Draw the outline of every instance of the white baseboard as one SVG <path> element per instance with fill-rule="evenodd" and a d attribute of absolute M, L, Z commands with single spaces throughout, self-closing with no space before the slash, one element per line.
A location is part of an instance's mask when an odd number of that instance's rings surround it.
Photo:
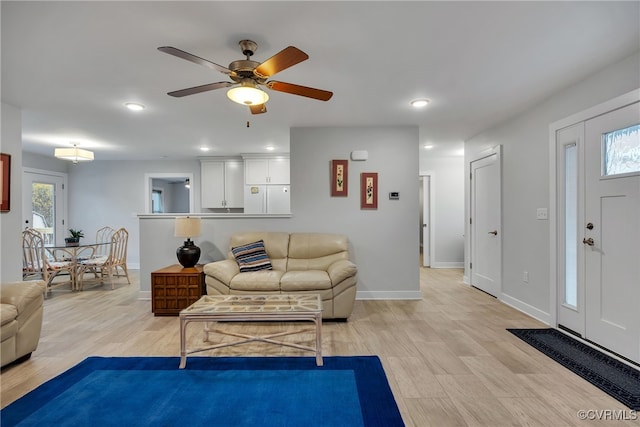
<path fill-rule="evenodd" d="M 470 285 L 469 277 L 466 275 L 464 275 L 463 278 L 463 283 L 467 285 Z"/>
<path fill-rule="evenodd" d="M 151 301 L 151 291 L 139 291 L 138 301 L 139 300 Z"/>
<path fill-rule="evenodd" d="M 499 300 L 513 308 L 526 314 L 546 324 L 547 325 L 551 325 L 551 314 L 543 311 L 508 295 L 502 294 Z"/>
<path fill-rule="evenodd" d="M 417 290 L 415 291 L 357 291 L 356 296 L 356 300 L 421 300 L 422 296 L 421 291 Z"/>
<path fill-rule="evenodd" d="M 464 268 L 464 262 L 436 262 L 432 263 L 431 268 Z"/>
<path fill-rule="evenodd" d="M 127 262 L 127 268 L 130 270 L 139 270 L 140 268 L 140 263 L 131 263 Z"/>

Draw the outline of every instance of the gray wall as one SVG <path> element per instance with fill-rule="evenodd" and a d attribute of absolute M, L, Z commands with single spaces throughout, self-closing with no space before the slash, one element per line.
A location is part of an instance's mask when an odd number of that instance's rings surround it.
<path fill-rule="evenodd" d="M 83 229 L 86 236 L 93 236 L 98 229 L 107 225 L 115 228 L 124 227 L 129 231 L 129 243 L 128 262 L 130 268 L 138 268 L 140 264 L 139 248 L 140 236 L 138 215 L 145 211 L 145 173 L 194 173 L 194 185 L 199 189 L 199 161 L 196 159 L 184 161 L 159 160 L 155 161 L 97 161 L 78 164 L 69 168 L 69 227 Z M 199 207 L 199 191 L 195 191 L 196 211 Z"/>
<path fill-rule="evenodd" d="M 349 237 L 359 269 L 358 298 L 419 298 L 419 232 L 416 228 L 419 210 L 418 199 L 418 127 L 385 127 L 355 128 L 292 128 L 290 141 L 291 163 L 291 191 L 292 229 L 343 233 Z M 349 161 L 348 197 L 330 197 L 330 159 L 348 159 L 352 150 L 368 150 L 368 161 Z M 374 211 L 360 209 L 360 172 L 378 172 L 378 209 Z M 399 191 L 401 200 L 389 200 L 388 195 L 392 191 Z"/>
<path fill-rule="evenodd" d="M 550 262 L 549 258 L 550 240 L 549 221 L 536 220 L 536 208 L 550 207 L 549 172 L 550 155 L 549 148 L 549 124 L 640 87 L 640 54 L 636 54 L 605 69 L 547 99 L 537 106 L 508 122 L 480 134 L 465 142 L 465 177 L 469 172 L 468 163 L 474 155 L 489 147 L 502 145 L 502 211 L 503 223 L 502 292 L 501 299 L 542 320 L 549 321 L 551 310 L 556 310 L 550 304 Z M 465 179 L 465 201 L 469 200 L 469 182 Z M 529 271 L 529 284 L 522 281 L 523 271 Z M 465 208 L 465 224 L 468 224 L 468 204 Z M 464 265 L 468 272 L 468 255 Z M 550 211 L 550 221 L 555 216 Z"/>
<path fill-rule="evenodd" d="M 22 154 L 21 149 L 22 118 L 20 110 L 2 102 L 1 107 L 1 116 L 2 124 L 0 146 L 0 152 L 11 155 L 11 177 L 10 200 L 10 211 L 0 213 L 0 230 L 1 234 L 0 243 L 0 278 L 2 282 L 21 280 L 22 276 L 21 232 L 22 228 Z"/>
<path fill-rule="evenodd" d="M 420 160 L 420 174 L 431 174 L 432 209 L 433 213 L 431 220 L 431 237 L 433 241 L 431 257 L 431 268 L 444 268 L 463 267 L 464 261 L 464 157 L 437 157 L 431 156 L 427 153 L 421 153 Z"/>
<path fill-rule="evenodd" d="M 206 216 L 202 223 L 203 235 L 195 240 L 202 250 L 201 263 L 226 257 L 230 235 L 235 231 L 258 230 L 296 232 L 325 232 L 346 234 L 350 242 L 352 259 L 359 267 L 358 298 L 420 298 L 419 281 L 419 235 L 415 226 L 418 220 L 418 127 L 384 127 L 378 128 L 295 128 L 291 130 L 291 216 L 248 216 L 240 218 L 234 215 Z M 141 297 L 149 297 L 151 271 L 176 262 L 175 249 L 182 244 L 182 239 L 173 237 L 173 216 L 145 216 L 140 219 Z M 348 159 L 352 150 L 369 150 L 369 160 L 362 162 L 349 162 L 348 197 L 330 197 L 330 159 Z M 360 172 L 377 172 L 379 176 L 379 204 L 377 210 L 360 210 Z M 397 201 L 388 200 L 389 191 L 399 191 L 402 197 Z"/>

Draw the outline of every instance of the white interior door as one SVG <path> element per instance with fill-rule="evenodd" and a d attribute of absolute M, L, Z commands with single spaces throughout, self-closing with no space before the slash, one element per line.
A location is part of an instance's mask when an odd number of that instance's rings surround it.
<path fill-rule="evenodd" d="M 640 102 L 594 118 L 585 122 L 585 225 L 584 232 L 585 258 L 585 280 L 586 338 L 635 361 L 640 361 L 640 238 Z"/>
<path fill-rule="evenodd" d="M 29 227 L 36 229 L 42 233 L 47 244 L 62 244 L 66 235 L 65 221 L 66 203 L 65 184 L 66 176 L 55 174 L 25 170 L 23 174 L 23 228 Z"/>
<path fill-rule="evenodd" d="M 500 161 L 497 153 L 484 158 L 471 162 L 471 207 L 470 211 L 471 251 L 470 267 L 471 273 L 471 285 L 476 287 L 494 296 L 499 296 L 501 289 L 501 200 Z"/>
<path fill-rule="evenodd" d="M 423 182 L 422 189 L 423 190 L 422 199 L 423 204 L 422 209 L 422 240 L 423 262 L 423 267 L 430 267 L 431 263 L 430 261 L 431 257 L 430 245 L 431 243 L 431 225 L 430 221 L 431 199 L 431 177 L 427 175 L 422 177 Z"/>

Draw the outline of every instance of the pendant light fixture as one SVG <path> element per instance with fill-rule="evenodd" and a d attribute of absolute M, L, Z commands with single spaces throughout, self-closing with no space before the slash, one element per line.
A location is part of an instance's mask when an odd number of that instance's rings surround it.
<path fill-rule="evenodd" d="M 94 153 L 91 151 L 78 148 L 77 144 L 73 144 L 73 148 L 56 148 L 54 152 L 54 157 L 58 158 L 71 161 L 75 164 L 81 161 L 94 161 Z"/>

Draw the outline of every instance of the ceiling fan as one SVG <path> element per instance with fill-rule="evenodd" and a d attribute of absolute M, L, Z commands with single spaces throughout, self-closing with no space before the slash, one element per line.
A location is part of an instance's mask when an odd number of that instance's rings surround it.
<path fill-rule="evenodd" d="M 246 59 L 231 62 L 227 68 L 174 47 L 166 46 L 157 48 L 162 52 L 196 63 L 228 75 L 234 81 L 222 81 L 170 92 L 167 94 L 176 97 L 182 97 L 216 89 L 232 87 L 227 93 L 228 97 L 235 102 L 249 106 L 251 113 L 256 114 L 266 113 L 266 103 L 269 98 L 268 94 L 257 86 L 265 86 L 272 90 L 278 91 L 324 101 L 328 101 L 332 97 L 333 93 L 329 91 L 267 79 L 276 74 L 309 58 L 307 54 L 292 45 L 284 49 L 262 63 L 257 62 L 250 59 L 257 49 L 257 43 L 250 40 L 241 40 L 239 44 Z"/>

